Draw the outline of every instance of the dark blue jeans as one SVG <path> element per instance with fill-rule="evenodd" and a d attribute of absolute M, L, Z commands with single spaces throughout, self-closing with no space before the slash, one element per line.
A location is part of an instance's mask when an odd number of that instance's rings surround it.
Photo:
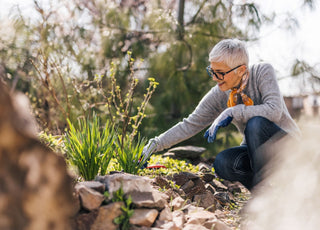
<path fill-rule="evenodd" d="M 246 145 L 230 148 L 223 151 L 218 154 L 213 165 L 216 173 L 220 178 L 232 181 L 240 181 L 244 186 L 250 190 L 263 179 L 263 168 L 273 156 L 272 147 L 277 141 L 287 134 L 287 133 L 274 123 L 263 117 L 257 116 L 248 120 L 244 133 L 246 140 Z"/>

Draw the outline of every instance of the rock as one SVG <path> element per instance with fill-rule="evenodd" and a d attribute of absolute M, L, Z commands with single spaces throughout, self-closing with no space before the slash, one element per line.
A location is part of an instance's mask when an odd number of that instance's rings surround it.
<path fill-rule="evenodd" d="M 168 197 L 164 194 L 155 189 L 151 186 L 152 180 L 147 177 L 136 176 L 129 174 L 114 174 L 95 178 L 99 181 L 105 185 L 112 198 L 113 193 L 122 188 L 125 195 L 127 196 L 131 196 L 134 205 L 139 208 L 155 208 L 160 210 L 164 208 L 167 203 Z"/>
<path fill-rule="evenodd" d="M 143 227 L 133 225 L 133 226 L 130 227 L 130 230 L 164 230 L 159 228 L 154 228 L 142 226 Z"/>
<path fill-rule="evenodd" d="M 168 198 L 169 196 L 169 200 L 171 200 L 179 196 L 181 196 L 183 199 L 185 196 L 185 194 L 183 190 L 181 189 L 169 189 L 164 192 L 164 193 Z"/>
<path fill-rule="evenodd" d="M 92 189 L 87 187 L 82 184 L 78 184 L 75 188 L 76 192 L 78 193 L 80 198 L 81 206 L 87 210 L 92 211 L 90 210 L 98 209 L 104 200 L 105 198 L 105 196 L 98 192 Z"/>
<path fill-rule="evenodd" d="M 181 188 L 186 194 L 189 193 L 195 184 L 192 180 L 190 180 L 187 182 L 182 186 L 181 187 Z"/>
<path fill-rule="evenodd" d="M 105 188 L 104 184 L 101 183 L 97 181 L 84 181 L 82 182 L 78 182 L 76 186 L 82 185 L 86 187 L 94 190 L 102 194 L 104 194 L 105 190 Z"/>
<path fill-rule="evenodd" d="M 203 180 L 207 183 L 212 181 L 215 177 L 212 173 L 204 173 L 203 177 L 202 175 L 202 180 Z"/>
<path fill-rule="evenodd" d="M 206 164 L 202 162 L 201 161 L 198 165 L 199 169 L 200 172 L 205 173 L 210 173 L 212 168 L 212 167 L 207 164 Z"/>
<path fill-rule="evenodd" d="M 192 224 L 186 224 L 184 228 L 181 230 L 209 230 L 205 227 L 200 225 Z"/>
<path fill-rule="evenodd" d="M 98 214 L 98 210 L 94 210 L 94 211 L 87 213 L 79 214 L 75 219 L 75 226 L 71 229 L 84 230 L 90 230 L 92 225 L 94 222 Z"/>
<path fill-rule="evenodd" d="M 156 191 L 148 192 L 138 192 L 134 191 L 130 193 L 127 194 L 130 195 L 132 199 L 132 203 L 138 208 L 144 208 L 142 207 L 149 208 L 155 208 L 161 210 L 167 205 L 167 201 L 168 197 L 166 195 L 155 190 Z"/>
<path fill-rule="evenodd" d="M 204 182 L 199 178 L 195 180 L 193 180 L 194 184 L 194 186 L 189 190 L 191 191 L 186 192 L 185 190 L 186 196 L 187 198 L 192 199 L 194 195 L 199 194 L 205 193 L 205 191 L 206 191 Z"/>
<path fill-rule="evenodd" d="M 31 114 L 28 99 L 22 94 L 18 95 L 10 94 L 5 86 L 0 81 L 0 229 L 32 229 L 36 230 L 41 229 L 47 229 L 49 225 L 52 230 L 64 230 L 71 229 L 71 219 L 75 214 L 75 209 L 72 184 L 72 180 L 67 171 L 67 167 L 64 159 L 61 154 L 54 153 L 52 150 L 42 144 L 37 138 L 37 130 L 34 119 Z"/>
<path fill-rule="evenodd" d="M 223 206 L 229 205 L 230 203 L 234 202 L 231 198 L 229 193 L 227 192 L 216 192 L 214 195 L 215 199 Z"/>
<path fill-rule="evenodd" d="M 232 229 L 227 226 L 227 225 L 222 222 L 218 220 L 210 220 L 206 222 L 202 225 L 208 229 L 215 230 L 230 230 Z"/>
<path fill-rule="evenodd" d="M 173 222 L 161 221 L 163 222 L 157 221 L 156 227 L 160 229 L 173 230 L 181 230 L 181 227 L 179 227 Z M 156 229 L 154 228 L 152 228 L 152 230 Z"/>
<path fill-rule="evenodd" d="M 118 191 L 121 187 L 126 195 L 127 194 L 133 191 L 146 192 L 151 192 L 153 189 L 151 185 L 152 181 L 152 180 L 147 177 L 143 177 L 125 173 L 119 173 L 115 174 L 102 176 L 97 176 L 95 180 L 100 182 L 104 184 L 106 188 L 106 189 L 110 194 L 111 199 L 112 197 L 114 192 Z"/>
<path fill-rule="evenodd" d="M 180 186 L 184 185 L 184 184 L 190 180 L 198 179 L 200 177 L 195 174 L 187 172 L 183 172 L 179 173 L 175 173 L 172 178 L 175 183 Z"/>
<path fill-rule="evenodd" d="M 212 212 L 214 212 L 216 208 L 215 209 L 216 200 L 214 194 L 213 194 L 209 191 L 207 191 L 203 194 L 195 195 L 193 199 L 194 199 L 194 203 L 195 202 L 201 207 L 203 207 L 208 210 Z"/>
<path fill-rule="evenodd" d="M 154 185 L 161 187 L 159 188 L 170 189 L 171 187 L 171 186 L 168 180 L 165 178 L 158 176 L 155 178 L 154 179 L 153 184 L 156 184 Z"/>
<path fill-rule="evenodd" d="M 203 207 L 195 206 L 193 204 L 189 204 L 185 206 L 183 210 L 185 212 L 183 213 L 189 214 L 187 213 L 192 213 L 202 211 L 205 209 Z"/>
<path fill-rule="evenodd" d="M 176 153 L 171 152 L 167 152 L 163 154 L 162 157 L 163 158 L 170 157 L 168 158 L 175 159 L 180 159 L 174 154 Z"/>
<path fill-rule="evenodd" d="M 216 190 L 216 191 L 220 192 L 227 191 L 228 189 L 226 186 L 219 181 L 217 180 L 213 180 L 208 183 L 211 184 Z"/>
<path fill-rule="evenodd" d="M 188 159 L 192 159 L 192 160 L 200 157 L 206 150 L 206 148 L 193 146 L 180 146 L 182 147 L 177 147 L 170 149 L 169 148 L 169 153 L 170 152 L 174 153 L 176 157 L 182 159 L 186 158 Z"/>
<path fill-rule="evenodd" d="M 170 221 L 174 218 L 173 217 L 172 213 L 169 207 L 168 206 L 164 208 L 161 212 L 159 216 L 158 220 L 163 221 Z"/>
<path fill-rule="evenodd" d="M 178 210 L 177 210 L 172 213 L 173 217 L 173 221 L 174 223 L 178 228 L 182 229 L 184 224 L 185 224 L 185 216 L 183 212 L 184 211 Z"/>
<path fill-rule="evenodd" d="M 239 182 L 234 182 L 236 183 L 232 183 L 228 185 L 228 191 L 234 194 L 234 193 L 238 193 L 245 192 L 246 188 Z"/>
<path fill-rule="evenodd" d="M 119 226 L 113 223 L 114 219 L 122 214 L 121 206 L 125 205 L 124 204 L 123 202 L 115 202 L 108 205 L 102 206 L 99 209 L 98 215 L 90 229 L 91 230 L 101 230 L 105 229 L 112 230 L 116 230 L 118 227 Z"/>
<path fill-rule="evenodd" d="M 130 230 L 161 230 L 163 229 L 155 228 L 146 227 L 134 226 L 134 225 L 130 227 Z"/>
<path fill-rule="evenodd" d="M 215 188 L 210 184 L 206 184 L 205 186 L 206 190 L 211 192 L 213 195 L 216 191 Z"/>
<path fill-rule="evenodd" d="M 183 207 L 185 204 L 185 200 L 180 197 L 178 197 L 176 198 L 170 202 L 170 206 L 174 209 L 172 210 L 177 210 L 183 208 Z"/>
<path fill-rule="evenodd" d="M 151 227 L 157 217 L 159 212 L 155 209 L 136 209 L 135 208 L 134 213 L 130 218 L 130 224 L 142 226 Z"/>
<path fill-rule="evenodd" d="M 187 222 L 187 224 L 200 225 L 202 225 L 201 221 L 199 219 L 195 218 L 191 217 L 193 218 L 189 218 Z"/>
<path fill-rule="evenodd" d="M 212 220 L 216 220 L 217 219 L 214 213 L 207 211 L 201 210 L 203 211 L 192 212 L 188 212 L 187 216 L 186 214 L 187 222 L 188 224 L 189 222 L 189 220 L 198 220 L 196 221 L 200 224 L 203 224 L 208 221 Z"/>

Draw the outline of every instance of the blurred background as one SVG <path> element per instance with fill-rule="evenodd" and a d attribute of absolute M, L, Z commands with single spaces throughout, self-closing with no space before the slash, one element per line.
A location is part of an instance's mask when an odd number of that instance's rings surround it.
<path fill-rule="evenodd" d="M 108 90 L 111 86 L 109 77 L 113 72 L 121 89 L 129 87 L 128 76 L 133 72 L 139 80 L 135 94 L 135 104 L 140 105 L 148 83 L 148 78 L 153 77 L 159 84 L 146 109 L 146 116 L 138 130 L 143 136 L 150 138 L 160 134 L 190 114 L 204 95 L 215 84 L 207 75 L 205 68 L 208 64 L 208 54 L 214 45 L 222 39 L 235 37 L 247 41 L 251 64 L 262 61 L 271 63 L 275 68 L 281 89 L 291 115 L 301 124 L 311 120 L 319 126 L 320 120 L 320 64 L 319 57 L 320 45 L 317 40 L 320 34 L 316 24 L 320 22 L 319 2 L 315 0 L 268 1 L 226 0 L 159 0 L 155 1 L 139 0 L 20 0 L 0 0 L 0 77 L 12 91 L 21 91 L 30 98 L 34 115 L 38 122 L 40 130 L 53 135 L 60 135 L 64 133 L 68 119 L 74 122 L 80 117 L 85 117 L 94 112 L 107 122 L 109 113 L 106 107 L 106 100 L 103 90 Z M 235 128 L 231 126 L 220 131 L 216 143 L 209 145 L 203 137 L 204 131 L 180 144 L 202 146 L 208 148 L 208 155 L 215 155 L 222 149 L 239 144 L 241 140 Z M 131 68 L 127 63 L 129 51 L 134 64 Z"/>

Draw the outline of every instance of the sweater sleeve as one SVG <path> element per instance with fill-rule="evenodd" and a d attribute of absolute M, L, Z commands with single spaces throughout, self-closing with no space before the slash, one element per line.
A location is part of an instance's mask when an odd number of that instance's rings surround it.
<path fill-rule="evenodd" d="M 157 147 L 156 151 L 160 151 L 168 148 L 174 145 L 195 135 L 212 123 L 212 121 L 226 108 L 222 108 L 223 103 L 220 101 L 226 101 L 227 95 L 219 91 L 218 87 L 213 87 L 202 99 L 199 103 L 195 110 L 186 118 L 185 118 L 174 126 L 154 139 L 157 143 Z"/>
<path fill-rule="evenodd" d="M 245 123 L 251 118 L 255 116 L 261 116 L 266 118 L 276 123 L 280 120 L 283 111 L 282 104 L 282 96 L 278 85 L 273 67 L 269 64 L 262 64 L 253 69 L 251 73 L 250 80 L 254 82 L 252 84 L 255 89 L 250 90 L 260 94 L 258 97 L 262 99 L 259 102 L 255 101 L 255 105 L 251 106 L 246 106 L 242 104 L 236 107 L 233 112 L 234 119 L 238 122 Z"/>

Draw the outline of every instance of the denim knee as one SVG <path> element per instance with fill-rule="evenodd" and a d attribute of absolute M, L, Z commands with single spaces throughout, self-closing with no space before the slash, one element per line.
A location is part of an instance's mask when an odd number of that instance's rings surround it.
<path fill-rule="evenodd" d="M 222 169 L 225 169 L 227 166 L 227 160 L 220 154 L 218 154 L 215 159 L 213 165 L 213 167 L 218 176 L 223 176 L 225 170 Z"/>
<path fill-rule="evenodd" d="M 263 117 L 259 116 L 255 116 L 248 120 L 246 127 L 244 131 L 245 135 L 247 136 L 249 134 L 251 135 L 258 134 L 260 130 L 261 132 L 263 129 L 263 128 L 267 122 L 271 122 L 269 120 Z"/>
<path fill-rule="evenodd" d="M 230 179 L 232 172 L 231 168 L 231 164 L 232 162 L 222 154 L 218 154 L 215 159 L 213 166 L 217 175 L 222 178 L 226 179 Z"/>

